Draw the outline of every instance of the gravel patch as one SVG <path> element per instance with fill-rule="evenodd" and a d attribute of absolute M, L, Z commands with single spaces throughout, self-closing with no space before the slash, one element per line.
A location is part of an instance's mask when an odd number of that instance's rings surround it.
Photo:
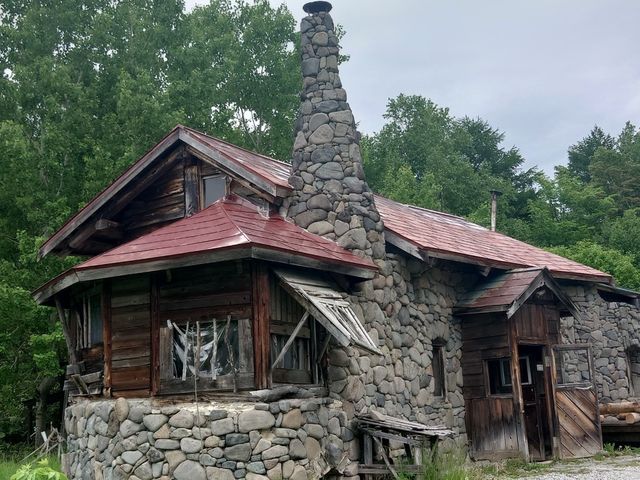
<path fill-rule="evenodd" d="M 636 456 L 625 456 L 621 457 L 608 458 L 601 461 L 596 461 L 592 459 L 583 460 L 555 465 L 550 470 L 543 473 L 538 473 L 524 477 L 520 477 L 530 480 L 640 480 L 640 457 Z"/>

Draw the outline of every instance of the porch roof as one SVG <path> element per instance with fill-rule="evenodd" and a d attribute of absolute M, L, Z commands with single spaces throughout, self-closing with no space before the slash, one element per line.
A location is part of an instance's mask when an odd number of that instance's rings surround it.
<path fill-rule="evenodd" d="M 179 220 L 94 257 L 68 270 L 35 291 L 34 296 L 39 303 L 44 303 L 53 295 L 78 282 L 201 264 L 246 257 L 268 260 L 281 263 L 334 271 L 362 278 L 372 278 L 377 267 L 371 260 L 359 257 L 328 239 L 312 234 L 289 222 L 279 215 L 261 210 L 249 201 L 234 195 L 229 195 L 193 216 Z"/>
<path fill-rule="evenodd" d="M 547 287 L 574 317 L 579 317 L 579 311 L 573 302 L 563 291 L 546 268 L 530 268 L 528 269 L 515 269 L 498 275 L 480 284 L 474 289 L 465 294 L 459 301 L 454 310 L 457 315 L 465 315 L 496 312 L 505 312 L 509 318 L 540 288 Z"/>

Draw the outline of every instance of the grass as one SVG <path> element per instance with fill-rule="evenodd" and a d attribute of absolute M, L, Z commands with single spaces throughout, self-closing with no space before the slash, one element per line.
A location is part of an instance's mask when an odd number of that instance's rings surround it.
<path fill-rule="evenodd" d="M 404 472 L 400 469 L 399 474 L 400 480 L 480 480 L 482 478 L 479 468 L 470 464 L 466 459 L 466 455 L 460 451 L 455 450 L 441 451 L 436 449 L 433 452 L 425 451 L 423 455 L 424 461 L 424 469 L 422 473 L 418 474 L 411 474 Z"/>
<path fill-rule="evenodd" d="M 0 480 L 9 480 L 11 477 L 18 469 L 21 465 L 31 463 L 30 461 L 24 462 L 19 461 L 26 455 L 12 455 L 2 454 L 0 457 Z M 48 458 L 48 465 L 57 471 L 60 471 L 60 463 L 55 455 Z M 34 462 L 35 462 L 35 459 L 29 459 Z"/>

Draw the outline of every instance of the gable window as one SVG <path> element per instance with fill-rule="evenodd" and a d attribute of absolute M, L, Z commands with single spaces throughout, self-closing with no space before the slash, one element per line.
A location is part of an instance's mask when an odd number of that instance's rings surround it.
<path fill-rule="evenodd" d="M 445 375 L 445 354 L 444 349 L 445 343 L 441 338 L 433 341 L 432 351 L 433 355 L 432 364 L 434 387 L 434 396 L 439 397 L 444 397 L 446 392 Z"/>
<path fill-rule="evenodd" d="M 215 174 L 217 175 L 206 176 L 202 178 L 203 192 L 203 207 L 205 208 L 226 195 L 227 183 L 227 177 L 222 174 Z"/>

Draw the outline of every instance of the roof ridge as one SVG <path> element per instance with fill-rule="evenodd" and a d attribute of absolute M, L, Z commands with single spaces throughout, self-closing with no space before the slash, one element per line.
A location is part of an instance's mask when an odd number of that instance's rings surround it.
<path fill-rule="evenodd" d="M 243 229 L 239 226 L 229 213 L 224 206 L 227 202 L 232 203 L 243 206 L 243 207 L 247 207 L 243 202 L 237 201 L 236 195 L 226 195 L 219 200 L 221 203 L 221 209 L 227 218 L 235 227 L 240 233 L 244 237 L 248 244 L 252 244 L 253 242 L 248 234 L 245 233 Z M 215 201 L 214 206 L 216 202 Z"/>

